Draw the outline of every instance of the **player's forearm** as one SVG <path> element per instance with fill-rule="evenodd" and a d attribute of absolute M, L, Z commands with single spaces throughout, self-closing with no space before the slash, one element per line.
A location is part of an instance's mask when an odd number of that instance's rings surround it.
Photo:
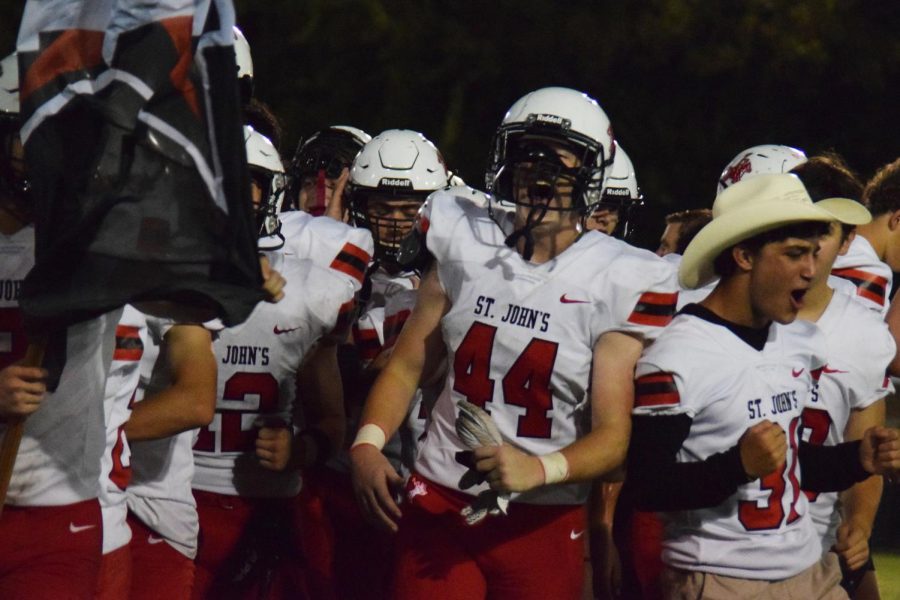
<path fill-rule="evenodd" d="M 173 387 L 162 391 L 134 405 L 131 416 L 125 427 L 125 433 L 129 441 L 141 441 L 165 438 L 192 429 L 208 425 L 214 417 L 215 405 L 215 388 L 206 386 L 193 386 L 181 388 Z"/>
<path fill-rule="evenodd" d="M 622 422 L 612 423 L 595 428 L 589 433 L 561 451 L 568 461 L 569 473 L 567 480 L 573 482 L 588 481 L 616 470 L 624 463 L 627 451 L 630 431 L 630 424 L 627 419 Z"/>
<path fill-rule="evenodd" d="M 859 440 L 830 446 L 819 446 L 801 442 L 798 453 L 802 476 L 802 489 L 814 492 L 827 492 L 842 491 L 857 483 L 869 478 L 870 474 L 863 467 L 859 458 Z"/>
<path fill-rule="evenodd" d="M 690 510 L 711 507 L 720 504 L 743 484 L 747 482 L 737 446 L 698 462 L 677 462 L 677 454 L 689 432 L 692 421 L 686 414 L 665 416 L 635 416 L 627 464 L 626 484 L 635 499 L 635 505 L 639 510 L 660 511 Z"/>
<path fill-rule="evenodd" d="M 375 424 L 383 430 L 387 439 L 391 438 L 403 422 L 408 412 L 410 404 L 417 388 L 418 378 L 413 374 L 405 373 L 394 368 L 390 365 L 380 373 L 367 397 L 360 421 L 361 424 Z"/>
<path fill-rule="evenodd" d="M 853 523 L 856 528 L 863 529 L 871 534 L 883 491 L 883 477 L 870 477 L 864 481 L 857 483 L 841 494 L 844 521 Z"/>

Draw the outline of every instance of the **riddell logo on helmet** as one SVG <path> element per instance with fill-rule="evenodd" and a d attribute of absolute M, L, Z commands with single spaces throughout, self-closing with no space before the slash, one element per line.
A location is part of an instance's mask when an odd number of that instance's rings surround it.
<path fill-rule="evenodd" d="M 564 129 L 567 129 L 571 127 L 571 120 L 556 115 L 548 114 L 532 114 L 528 116 L 528 121 L 558 126 Z"/>
<path fill-rule="evenodd" d="M 388 178 L 384 177 L 379 182 L 379 187 L 399 188 L 408 189 L 412 189 L 413 185 L 412 181 L 408 179 L 400 178 Z"/>
<path fill-rule="evenodd" d="M 605 195 L 610 196 L 619 196 L 626 197 L 630 196 L 630 192 L 628 188 L 612 187 L 607 187 L 605 190 Z"/>

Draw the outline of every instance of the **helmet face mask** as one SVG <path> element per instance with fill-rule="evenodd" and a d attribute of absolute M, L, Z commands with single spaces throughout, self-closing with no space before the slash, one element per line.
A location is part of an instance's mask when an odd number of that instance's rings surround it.
<path fill-rule="evenodd" d="M 281 160 L 277 150 L 268 138 L 257 132 L 251 126 L 244 126 L 245 143 L 248 167 L 251 178 L 251 189 L 255 219 L 259 236 L 264 237 L 278 234 L 280 226 L 276 213 L 280 211 L 286 187 L 286 178 Z"/>
<path fill-rule="evenodd" d="M 408 130 L 386 130 L 366 144 L 353 161 L 345 193 L 351 224 L 369 230 L 373 236 L 376 260 L 390 271 L 400 271 L 398 255 L 402 241 L 412 229 L 419 209 L 431 193 L 448 185 L 450 176 L 441 155 L 435 146 L 420 133 Z"/>
<path fill-rule="evenodd" d="M 541 210 L 576 210 L 586 215 L 601 199 L 606 173 L 612 163 L 615 152 L 615 145 L 609 120 L 596 101 L 585 94 L 566 88 L 545 88 L 528 94 L 512 105 L 494 136 L 492 153 L 486 176 L 487 189 L 499 200 L 519 204 L 522 196 L 517 197 L 511 188 L 509 174 L 516 164 L 531 164 L 543 171 L 543 161 L 528 160 L 528 155 L 535 152 L 535 142 L 542 139 L 545 146 L 556 148 L 558 157 L 564 156 L 558 149 L 562 148 L 574 157 L 574 161 L 562 161 L 551 158 L 550 162 L 564 162 L 559 174 L 570 180 L 572 191 L 572 202 L 564 206 L 543 205 Z"/>
<path fill-rule="evenodd" d="M 323 214 L 333 192 L 336 182 L 340 177 L 344 169 L 349 168 L 356 154 L 371 137 L 359 129 L 343 126 L 335 126 L 320 131 L 300 143 L 290 166 L 289 197 L 295 202 L 300 210 L 305 210 L 316 216 Z"/>
<path fill-rule="evenodd" d="M 367 229 L 372 233 L 375 249 L 375 258 L 382 262 L 390 265 L 396 262 L 401 243 L 413 228 L 418 213 L 429 192 L 414 194 L 393 194 L 356 190 L 350 197 L 350 213 L 351 223 L 355 226 Z"/>

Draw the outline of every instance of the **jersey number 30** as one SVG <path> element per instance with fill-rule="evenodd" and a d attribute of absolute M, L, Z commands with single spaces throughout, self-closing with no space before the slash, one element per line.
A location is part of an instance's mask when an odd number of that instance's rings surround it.
<path fill-rule="evenodd" d="M 517 437 L 550 438 L 552 422 L 548 415 L 554 406 L 550 384 L 559 344 L 550 341 L 533 338 L 513 363 L 501 381 L 504 403 L 525 408 L 525 413 L 518 418 Z M 454 391 L 464 395 L 468 401 L 488 410 L 487 404 L 492 401 L 495 382 L 490 376 L 494 339 L 497 328 L 480 322 L 474 322 L 456 351 L 454 362 Z"/>

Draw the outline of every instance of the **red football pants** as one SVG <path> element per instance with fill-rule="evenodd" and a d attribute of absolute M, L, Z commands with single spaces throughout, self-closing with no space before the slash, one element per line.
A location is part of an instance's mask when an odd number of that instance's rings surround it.
<path fill-rule="evenodd" d="M 161 598 L 168 600 L 190 600 L 194 577 L 194 562 L 173 547 L 136 517 L 129 512 L 128 521 L 132 531 L 130 546 L 132 558 L 132 580 L 130 600 L 157 600 Z"/>
<path fill-rule="evenodd" d="M 96 499 L 68 505 L 45 507 L 29 507 L 5 506 L 0 522 L 0 598 L 7 600 L 69 600 L 93 598 L 96 589 L 102 550 L 102 523 L 100 507 Z"/>
<path fill-rule="evenodd" d="M 193 598 L 244 598 L 256 600 L 263 597 L 271 599 L 287 598 L 300 599 L 307 597 L 304 579 L 304 568 L 295 498 L 246 498 L 194 490 L 200 522 L 200 542 L 197 556 Z"/>
<path fill-rule="evenodd" d="M 355 500 L 349 475 L 329 469 L 320 469 L 304 474 L 303 488 L 297 500 L 301 513 L 301 525 L 304 553 L 307 558 L 307 584 L 311 597 L 321 600 L 353 600 L 359 598 L 378 600 L 386 597 L 393 559 L 393 537 L 365 522 Z"/>
<path fill-rule="evenodd" d="M 394 573 L 393 598 L 410 600 L 428 598 L 469 600 L 489 597 L 493 600 L 542 600 L 555 599 L 576 600 L 581 597 L 584 577 L 584 533 L 586 529 L 586 513 L 583 505 L 544 505 L 510 504 L 508 516 L 490 516 L 474 526 L 466 525 L 458 511 L 471 502 L 473 497 L 433 483 L 413 474 L 407 485 L 408 502 L 404 504 L 397 542 L 397 562 Z"/>

